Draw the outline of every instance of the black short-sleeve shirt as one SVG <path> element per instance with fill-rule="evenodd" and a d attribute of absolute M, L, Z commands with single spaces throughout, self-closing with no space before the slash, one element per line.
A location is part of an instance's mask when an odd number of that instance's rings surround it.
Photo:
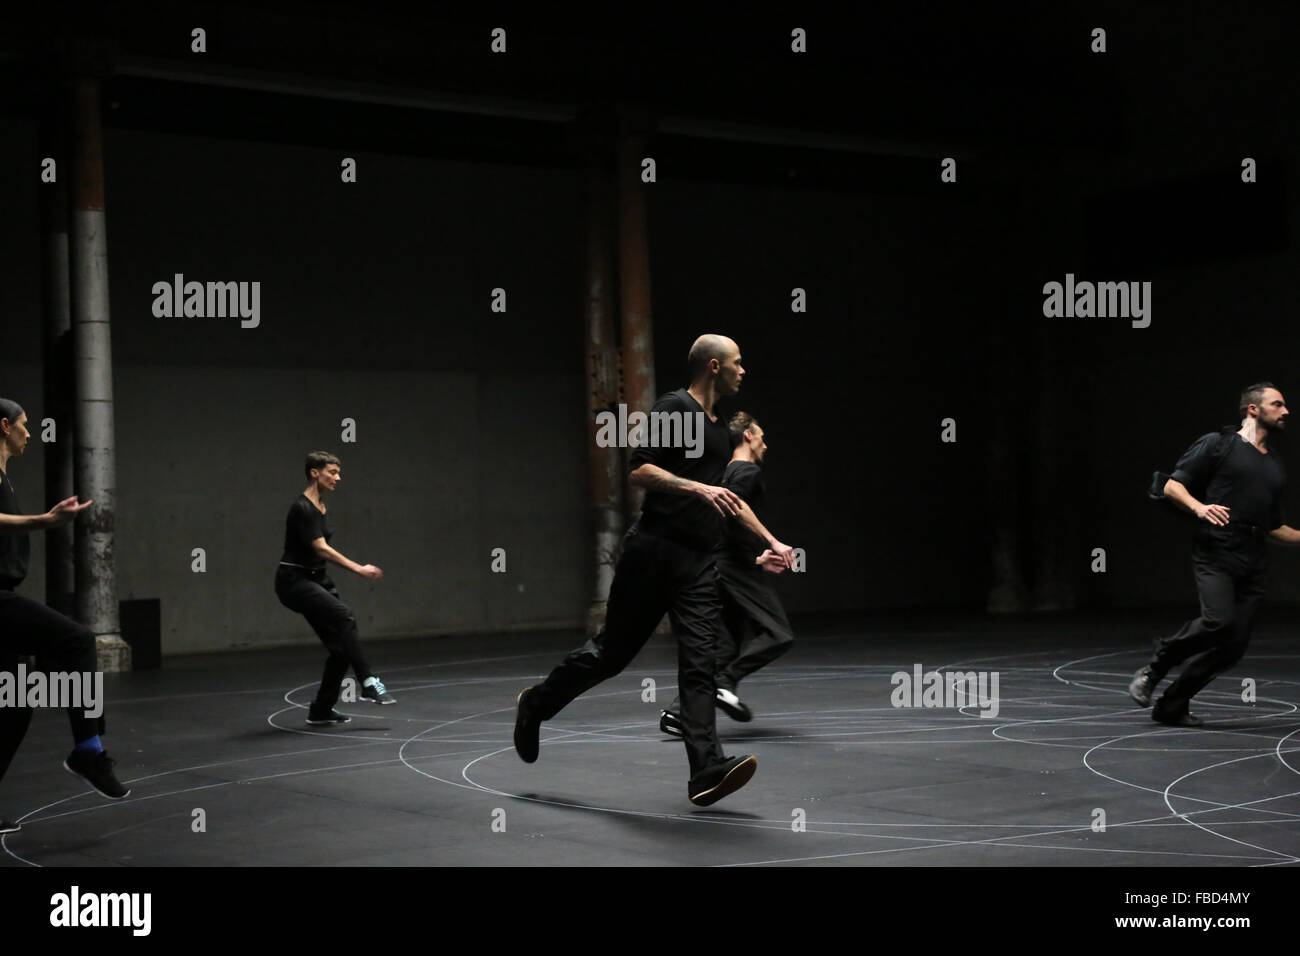
<path fill-rule="evenodd" d="M 1181 457 L 1171 477 L 1191 489 L 1204 488 L 1203 503 L 1224 505 L 1230 512 L 1230 524 L 1240 523 L 1271 530 L 1285 524 L 1282 503 L 1286 474 L 1285 467 L 1275 448 L 1266 454 L 1239 437 L 1231 443 L 1229 451 L 1217 469 L 1212 471 L 1214 454 L 1220 438 L 1220 433 L 1210 433 L 1200 437 Z"/>
<path fill-rule="evenodd" d="M 722 485 L 741 497 L 760 518 L 765 498 L 765 489 L 761 467 L 755 462 L 744 460 L 733 460 L 725 468 Z M 725 539 L 721 547 L 731 558 L 750 565 L 768 546 L 763 539 L 751 530 L 738 518 L 727 518 Z"/>
<path fill-rule="evenodd" d="M 703 425 L 699 456 L 691 457 L 682 442 L 670 443 L 665 447 L 652 447 L 645 443 L 635 449 L 629 458 L 629 472 L 649 462 L 680 477 L 710 485 L 719 485 L 731 454 L 729 431 L 722 417 L 711 422 L 703 408 L 684 387 L 661 396 L 651 409 L 652 421 L 654 413 L 700 416 Z M 643 523 L 647 530 L 657 529 L 662 533 L 711 553 L 715 550 L 724 535 L 722 515 L 708 502 L 694 496 L 647 491 L 642 507 Z M 688 434 L 698 441 L 701 431 L 695 429 Z"/>
<path fill-rule="evenodd" d="M 0 533 L 0 587 L 15 587 L 24 580 L 28 573 L 30 554 L 30 540 L 27 532 L 20 533 Z M 15 515 L 22 514 L 12 482 L 5 473 L 0 472 L 0 513 Z"/>
<path fill-rule="evenodd" d="M 289 510 L 286 520 L 284 551 L 281 561 L 315 570 L 325 569 L 326 561 L 312 549 L 312 541 L 323 537 L 328 543 L 333 533 L 328 514 L 324 514 L 304 495 L 300 494 Z"/>

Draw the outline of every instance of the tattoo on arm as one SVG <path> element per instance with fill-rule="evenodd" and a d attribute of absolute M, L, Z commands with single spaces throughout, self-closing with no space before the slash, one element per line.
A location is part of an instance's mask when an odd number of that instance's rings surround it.
<path fill-rule="evenodd" d="M 694 483 L 657 466 L 646 464 L 639 467 L 635 472 L 637 476 L 636 483 L 647 490 L 676 494 L 690 493 Z"/>

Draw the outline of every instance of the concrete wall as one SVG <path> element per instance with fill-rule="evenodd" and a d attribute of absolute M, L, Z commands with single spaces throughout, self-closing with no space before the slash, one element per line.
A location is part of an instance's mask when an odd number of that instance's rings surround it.
<path fill-rule="evenodd" d="M 303 621 L 279 606 L 270 587 L 288 505 L 305 484 L 301 459 L 310 448 L 330 448 L 344 460 L 344 482 L 330 503 L 340 551 L 385 568 L 385 580 L 373 584 L 342 571 L 335 576 L 369 636 L 500 629 L 582 621 L 590 589 L 584 459 L 579 244 L 573 175 L 457 166 L 357 155 L 362 175 L 355 188 L 338 184 L 337 155 L 247 143 L 219 143 L 110 131 L 106 146 L 118 450 L 118 571 L 122 597 L 161 597 L 165 652 L 270 644 L 302 637 Z M 5 339 L 39 345 L 39 270 L 35 197 L 13 159 L 6 189 L 19 200 L 17 221 L 6 229 Z M 261 281 L 261 324 L 247 330 L 234 318 L 155 318 L 151 286 L 179 272 L 198 280 Z M 40 366 L 6 351 L 2 389 L 39 415 Z M 11 467 L 28 511 L 40 509 L 41 448 Z M 490 551 L 499 546 L 507 552 L 507 574 L 489 574 Z M 39 535 L 28 592 L 43 588 Z M 507 289 L 508 312 L 489 311 L 491 288 Z M 191 550 L 206 549 L 207 573 L 191 572 Z M 341 441 L 343 418 L 356 420 L 356 443 Z"/>
<path fill-rule="evenodd" d="M 370 637 L 582 624 L 591 590 L 585 454 L 580 183 L 573 172 L 108 130 L 107 195 L 119 452 L 118 565 L 122 597 L 160 597 L 166 654 L 305 640 L 304 622 L 279 606 L 270 587 L 287 507 L 302 486 L 301 459 L 310 448 L 332 449 L 344 459 L 342 490 L 330 500 L 340 550 L 386 569 L 382 583 L 335 575 Z M 990 578 L 984 472 L 990 429 L 987 389 L 994 325 L 1013 320 L 1044 335 L 1062 363 L 1060 428 L 1039 448 L 1027 432 L 1023 453 L 1067 461 L 1078 483 L 1035 493 L 1080 521 L 1083 544 L 1108 547 L 1109 573 L 1093 576 L 1081 551 L 1075 581 L 1085 604 L 1188 600 L 1184 544 L 1140 499 L 1151 468 L 1169 466 L 1192 437 L 1225 421 L 1237 387 L 1263 375 L 1293 381 L 1294 330 L 1270 323 L 1296 311 L 1291 248 L 1131 276 L 1158 280 L 1154 328 L 1139 332 L 1109 324 L 1042 326 L 1040 285 L 1077 259 L 1086 191 L 1055 186 L 1024 201 L 1017 228 L 1044 251 L 1031 263 L 1013 249 L 1000 204 L 978 190 L 893 195 L 887 187 L 855 194 L 675 180 L 662 169 L 648 205 L 659 391 L 681 386 L 686 347 L 702 331 L 722 331 L 738 339 L 750 375 L 735 407 L 755 413 L 769 433 L 767 522 L 785 541 L 807 549 L 809 574 L 778 582 L 791 613 L 908 606 L 982 606 Z M 0 389 L 40 418 L 40 295 L 35 134 L 31 126 L 0 119 L 0 191 L 7 218 L 0 232 Z M 262 282 L 260 327 L 245 330 L 235 318 L 155 318 L 151 287 L 178 272 L 193 280 Z M 40 509 L 41 447 L 11 468 L 28 511 Z M 359 160 L 359 183 L 339 183 L 342 156 Z M 43 593 L 40 536 L 27 593 Z M 492 548 L 507 549 L 508 574 L 489 573 Z M 957 444 L 939 442 L 941 419 L 958 420 Z M 790 313 L 793 287 L 807 289 L 808 313 Z M 507 289 L 508 312 L 489 311 L 492 288 Z M 194 547 L 207 549 L 207 573 L 189 570 Z M 357 442 L 341 442 L 341 419 L 356 420 Z M 1296 584 L 1280 581 L 1278 599 L 1300 599 Z"/>
<path fill-rule="evenodd" d="M 386 569 L 382 583 L 335 575 L 369 636 L 582 625 L 591 587 L 583 415 L 580 183 L 572 173 L 108 130 L 107 187 L 119 455 L 118 570 L 122 597 L 161 597 L 165 653 L 300 640 L 303 623 L 278 605 L 270 586 L 287 506 L 302 486 L 301 457 L 311 448 L 330 448 L 344 459 L 342 489 L 330 500 L 340 550 Z M 858 467 L 859 444 L 910 456 L 933 454 L 938 420 L 952 402 L 930 384 L 918 401 L 923 429 L 900 423 L 882 394 L 915 387 L 921 376 L 896 356 L 935 336 L 926 314 L 956 308 L 960 297 L 897 262 L 937 246 L 907 202 L 666 181 L 650 202 L 659 388 L 678 387 L 688 343 L 703 330 L 724 330 L 740 340 L 751 375 L 743 401 L 770 429 L 771 526 L 806 551 L 813 575 L 781 583 L 792 611 L 979 600 L 979 541 L 936 549 L 916 535 L 907 513 L 877 505 L 896 491 L 896 469 Z M 39 250 L 32 128 L 9 122 L 3 190 L 17 213 L 4 233 L 5 338 L 22 344 L 39 342 Z M 261 325 L 244 329 L 237 318 L 155 318 L 153 284 L 177 273 L 192 281 L 261 281 Z M 40 416 L 38 351 L 5 351 L 2 388 Z M 28 511 L 39 509 L 41 447 L 13 467 Z M 941 504 L 942 467 L 910 472 L 908 498 Z M 811 305 L 806 317 L 789 313 L 790 288 L 807 287 Z M 340 184 L 338 164 L 345 153 L 360 163 L 357 185 Z M 506 548 L 508 574 L 489 574 L 490 551 Z M 38 535 L 28 593 L 43 588 Z M 489 311 L 491 289 L 507 289 L 508 312 Z M 206 549 L 207 573 L 191 572 L 192 548 Z M 340 441 L 343 418 L 356 420 L 356 443 Z M 845 441 L 839 431 L 856 419 L 859 438 Z"/>

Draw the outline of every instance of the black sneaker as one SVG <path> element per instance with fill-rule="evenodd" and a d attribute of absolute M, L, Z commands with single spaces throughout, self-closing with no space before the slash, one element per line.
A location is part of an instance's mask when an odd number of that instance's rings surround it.
<path fill-rule="evenodd" d="M 103 795 L 111 799 L 123 799 L 131 792 L 119 782 L 113 772 L 114 761 L 104 751 L 94 752 L 73 749 L 63 765 L 68 771 L 81 777 L 87 781 Z"/>
<path fill-rule="evenodd" d="M 1133 676 L 1128 689 L 1131 697 L 1140 707 L 1150 707 L 1152 695 L 1160 680 L 1152 674 L 1149 667 L 1143 667 Z"/>
<path fill-rule="evenodd" d="M 749 707 L 736 695 L 734 691 L 723 687 L 717 687 L 716 692 L 716 705 L 734 720 L 741 722 L 747 722 L 752 720 L 753 714 Z"/>
<path fill-rule="evenodd" d="M 680 738 L 684 736 L 684 731 L 681 722 L 680 714 L 671 710 L 663 710 L 661 714 L 659 725 L 661 731 L 668 735 Z"/>
<path fill-rule="evenodd" d="M 306 724 L 313 726 L 324 726 L 347 723 L 351 721 L 351 717 L 341 713 L 336 710 L 330 710 L 328 714 L 322 714 L 312 707 L 308 713 Z"/>
<path fill-rule="evenodd" d="M 22 830 L 21 825 L 15 822 L 0 819 L 0 835 L 19 832 Z"/>
<path fill-rule="evenodd" d="M 532 688 L 527 686 L 517 697 L 517 709 L 514 733 L 514 746 L 521 760 L 527 763 L 533 763 L 538 759 L 540 742 L 539 738 L 541 722 L 533 717 L 524 701 Z"/>
<path fill-rule="evenodd" d="M 728 759 L 699 771 L 689 780 L 688 791 L 690 801 L 698 806 L 708 806 L 741 788 L 752 778 L 757 766 L 756 758 L 748 755 Z"/>
<path fill-rule="evenodd" d="M 366 680 L 360 693 L 361 699 L 384 705 L 395 704 L 397 700 L 387 694 L 385 685 L 376 677 L 371 677 Z"/>
<path fill-rule="evenodd" d="M 1201 718 L 1187 710 L 1177 713 L 1170 713 L 1163 711 L 1157 706 L 1152 713 L 1152 719 L 1162 725 L 1185 727 L 1202 727 L 1205 723 Z"/>

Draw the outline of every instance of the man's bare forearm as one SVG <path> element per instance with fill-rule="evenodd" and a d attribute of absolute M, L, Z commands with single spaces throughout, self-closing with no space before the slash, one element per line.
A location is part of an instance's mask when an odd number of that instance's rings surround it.
<path fill-rule="evenodd" d="M 1269 532 L 1269 539 L 1278 544 L 1293 546 L 1300 545 L 1300 530 L 1294 529 L 1287 525 L 1282 525 L 1277 528 Z"/>
<path fill-rule="evenodd" d="M 1163 491 L 1165 496 L 1187 511 L 1195 514 L 1200 504 L 1190 493 L 1182 483 L 1171 478 L 1167 481 Z"/>
<path fill-rule="evenodd" d="M 778 543 L 776 538 L 771 534 L 759 520 L 751 507 L 742 498 L 742 507 L 736 517 L 743 522 L 748 529 L 762 538 L 770 544 Z"/>
<path fill-rule="evenodd" d="M 692 480 L 683 478 L 652 464 L 646 463 L 639 466 L 629 474 L 629 484 L 651 491 L 673 494 L 689 495 L 697 493 L 700 484 Z"/>

